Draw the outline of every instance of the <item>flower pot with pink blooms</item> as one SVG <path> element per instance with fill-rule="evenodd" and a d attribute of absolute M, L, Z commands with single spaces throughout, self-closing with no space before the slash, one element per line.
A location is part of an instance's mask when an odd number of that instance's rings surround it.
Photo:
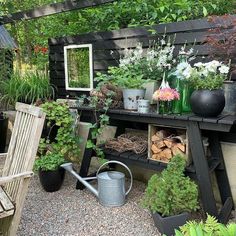
<path fill-rule="evenodd" d="M 159 101 L 158 102 L 157 112 L 160 114 L 171 114 L 172 112 L 172 110 L 173 102 L 179 100 L 180 98 L 180 96 L 177 90 L 175 89 L 170 88 L 169 84 L 163 79 L 162 83 L 159 89 L 154 92 L 153 96 L 153 100 Z"/>

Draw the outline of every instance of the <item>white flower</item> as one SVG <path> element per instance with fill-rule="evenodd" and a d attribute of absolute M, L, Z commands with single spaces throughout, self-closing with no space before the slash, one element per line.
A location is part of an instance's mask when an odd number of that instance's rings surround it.
<path fill-rule="evenodd" d="M 221 64 L 219 61 L 215 60 L 211 61 L 207 63 L 205 63 L 205 68 L 210 72 L 214 72 L 212 73 L 216 72 L 218 67 L 222 65 Z"/>
<path fill-rule="evenodd" d="M 221 65 L 221 67 L 219 69 L 220 73 L 223 74 L 228 74 L 229 72 L 229 67 L 225 65 Z"/>
<path fill-rule="evenodd" d="M 186 68 L 183 72 L 184 73 L 182 73 L 184 78 L 189 79 L 191 77 L 193 70 L 191 66 L 190 65 L 187 67 Z"/>
<path fill-rule="evenodd" d="M 185 62 L 182 62 L 178 64 L 177 67 L 177 71 L 181 72 L 190 66 L 189 63 Z"/>
<path fill-rule="evenodd" d="M 197 62 L 199 63 L 195 63 L 194 66 L 194 67 L 198 67 L 198 68 L 203 66 L 203 63 L 201 62 Z"/>
<path fill-rule="evenodd" d="M 168 81 L 165 81 L 164 77 L 160 86 L 160 89 L 169 88 L 170 88 Z"/>
<path fill-rule="evenodd" d="M 165 45 L 166 43 L 164 39 L 161 39 L 160 41 L 161 45 Z"/>

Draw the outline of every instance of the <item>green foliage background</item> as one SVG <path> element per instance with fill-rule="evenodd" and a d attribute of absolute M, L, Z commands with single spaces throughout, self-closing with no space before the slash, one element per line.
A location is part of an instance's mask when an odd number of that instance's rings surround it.
<path fill-rule="evenodd" d="M 40 68 L 44 68 L 47 61 L 47 56 L 43 53 L 34 53 L 34 48 L 38 45 L 47 47 L 47 39 L 53 37 L 78 34 L 88 32 L 104 30 L 109 30 L 140 25 L 149 25 L 166 22 L 180 21 L 184 20 L 200 18 L 209 15 L 222 15 L 226 13 L 233 13 L 235 9 L 235 0 L 174 0 L 119 0 L 113 3 L 101 6 L 97 8 L 93 8 L 59 14 L 34 20 L 17 22 L 8 26 L 11 33 L 20 47 L 20 52 L 17 56 L 18 64 L 25 63 L 35 65 Z M 16 0 L 0 0 L 0 14 L 2 15 L 33 8 L 46 4 L 54 2 L 60 2 L 63 0 L 26 0 L 22 1 Z"/>

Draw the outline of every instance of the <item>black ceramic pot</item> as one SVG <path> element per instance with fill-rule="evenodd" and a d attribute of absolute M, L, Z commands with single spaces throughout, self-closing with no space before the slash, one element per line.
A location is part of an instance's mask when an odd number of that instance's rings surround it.
<path fill-rule="evenodd" d="M 62 184 L 64 179 L 65 171 L 63 168 L 59 168 L 59 169 L 52 171 L 47 171 L 39 170 L 39 176 L 40 182 L 44 190 L 48 192 L 54 192 L 59 190 Z"/>
<path fill-rule="evenodd" d="M 223 90 L 219 89 L 217 90 L 197 90 L 192 93 L 190 100 L 191 107 L 193 112 L 194 113 L 199 116 L 204 117 L 215 117 L 219 115 L 223 110 L 225 105 L 225 98 Z"/>
<path fill-rule="evenodd" d="M 152 215 L 155 225 L 158 229 L 161 234 L 166 234 L 164 235 L 170 236 L 174 235 L 174 230 L 179 228 L 180 226 L 184 225 L 189 218 L 190 214 L 186 212 L 183 213 L 178 215 L 176 215 L 167 217 L 163 217 L 158 213 L 156 213 L 152 214 Z"/>
<path fill-rule="evenodd" d="M 5 152 L 5 148 L 7 135 L 8 122 L 8 118 L 5 118 L 0 112 L 0 153 L 4 153 Z"/>

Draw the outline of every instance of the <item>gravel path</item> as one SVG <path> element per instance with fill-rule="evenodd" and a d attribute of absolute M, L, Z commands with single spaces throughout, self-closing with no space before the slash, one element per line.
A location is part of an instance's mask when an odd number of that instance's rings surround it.
<path fill-rule="evenodd" d="M 118 208 L 110 208 L 102 207 L 91 193 L 87 190 L 81 191 L 75 189 L 76 180 L 66 174 L 66 178 L 61 190 L 53 193 L 48 193 L 42 190 L 37 176 L 33 177 L 25 204 L 17 236 L 33 236 L 47 235 L 54 236 L 58 235 L 73 236 L 106 236 L 110 235 L 117 236 L 160 236 L 148 211 L 143 209 L 140 205 L 140 200 L 146 186 L 142 183 L 135 180 L 133 188 L 129 195 L 127 203 L 123 206 Z"/>

